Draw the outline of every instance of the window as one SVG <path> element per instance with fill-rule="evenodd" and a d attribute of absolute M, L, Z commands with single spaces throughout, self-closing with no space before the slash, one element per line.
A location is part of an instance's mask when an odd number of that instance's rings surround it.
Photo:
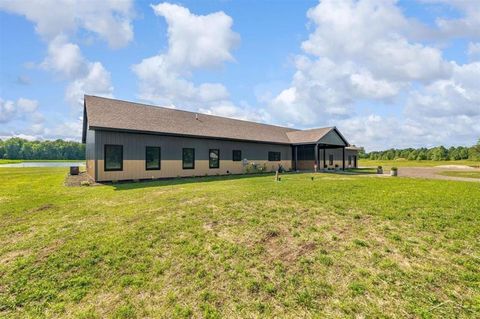
<path fill-rule="evenodd" d="M 210 149 L 209 152 L 209 168 L 219 168 L 219 149 Z"/>
<path fill-rule="evenodd" d="M 329 154 L 329 165 L 333 165 L 334 158 L 333 154 Z"/>
<path fill-rule="evenodd" d="M 107 171 L 122 171 L 123 169 L 123 146 L 121 145 L 105 145 L 104 148 L 104 170 Z"/>
<path fill-rule="evenodd" d="M 191 148 L 183 148 L 182 161 L 182 168 L 185 169 L 194 169 L 195 167 L 195 149 Z"/>
<path fill-rule="evenodd" d="M 242 159 L 242 154 L 241 150 L 233 150 L 232 155 L 233 162 L 234 161 L 241 161 Z"/>
<path fill-rule="evenodd" d="M 351 165 L 352 163 L 352 157 L 350 154 L 348 157 L 348 165 Z"/>
<path fill-rule="evenodd" d="M 160 170 L 161 155 L 161 151 L 160 147 L 151 147 L 147 146 L 146 149 L 146 153 L 145 160 L 146 170 Z"/>
<path fill-rule="evenodd" d="M 268 152 L 268 161 L 280 161 L 281 159 L 281 153 L 279 152 Z"/>

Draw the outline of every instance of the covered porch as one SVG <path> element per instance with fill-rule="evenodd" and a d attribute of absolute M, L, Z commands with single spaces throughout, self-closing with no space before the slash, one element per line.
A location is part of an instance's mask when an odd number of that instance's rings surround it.
<path fill-rule="evenodd" d="M 292 169 L 302 171 L 316 171 L 330 169 L 339 169 L 344 170 L 347 168 L 346 161 L 346 148 L 350 145 L 336 128 L 333 127 L 325 129 L 318 129 L 295 132 L 290 138 L 295 141 L 292 146 Z M 351 157 L 349 162 L 351 163 Z"/>

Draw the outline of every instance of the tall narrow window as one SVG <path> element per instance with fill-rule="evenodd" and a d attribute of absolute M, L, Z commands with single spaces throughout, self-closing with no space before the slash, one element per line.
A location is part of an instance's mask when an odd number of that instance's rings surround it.
<path fill-rule="evenodd" d="M 329 154 L 329 165 L 333 165 L 334 158 L 333 154 Z"/>
<path fill-rule="evenodd" d="M 194 169 L 195 167 L 195 149 L 193 148 L 183 148 L 182 161 L 182 165 L 183 169 Z"/>
<path fill-rule="evenodd" d="M 235 161 L 241 161 L 242 159 L 242 154 L 241 150 L 233 150 L 232 155 L 232 160 Z"/>
<path fill-rule="evenodd" d="M 219 154 L 219 149 L 210 149 L 209 152 L 209 168 L 219 168 L 219 159 L 220 161 Z"/>
<path fill-rule="evenodd" d="M 123 146 L 121 145 L 108 145 L 108 144 L 104 146 L 104 170 L 107 171 L 122 171 L 123 169 Z"/>
<path fill-rule="evenodd" d="M 151 147 L 147 146 L 146 149 L 146 157 L 145 155 L 146 160 L 145 164 L 146 166 L 146 170 L 160 170 L 161 166 L 161 151 L 160 147 Z"/>
<path fill-rule="evenodd" d="M 279 152 L 268 152 L 268 161 L 280 161 L 281 159 L 281 153 Z"/>

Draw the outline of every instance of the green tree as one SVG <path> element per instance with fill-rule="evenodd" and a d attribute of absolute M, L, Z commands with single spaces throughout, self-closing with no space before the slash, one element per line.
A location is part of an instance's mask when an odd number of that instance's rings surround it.
<path fill-rule="evenodd" d="M 4 158 L 5 149 L 4 146 L 4 140 L 3 142 L 0 138 L 0 159 Z"/>
<path fill-rule="evenodd" d="M 480 160 L 480 138 L 479 138 L 476 145 L 475 145 L 470 148 L 469 149 L 469 154 L 468 158 L 472 160 Z"/>
<path fill-rule="evenodd" d="M 29 141 L 19 138 L 11 138 L 4 141 L 0 141 L 0 158 L 17 159 L 65 159 L 80 160 L 85 158 L 85 145 L 77 142 L 60 140 L 52 141 Z"/>

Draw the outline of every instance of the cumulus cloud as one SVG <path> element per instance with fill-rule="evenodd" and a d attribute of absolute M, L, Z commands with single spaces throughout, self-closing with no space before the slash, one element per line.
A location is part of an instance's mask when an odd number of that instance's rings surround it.
<path fill-rule="evenodd" d="M 423 0 L 426 2 L 444 4 L 454 8 L 462 14 L 460 17 L 454 18 L 437 18 L 436 23 L 439 28 L 442 35 L 448 37 L 465 37 L 477 39 L 480 39 L 480 6 L 478 1 L 460 0 Z"/>
<path fill-rule="evenodd" d="M 474 43 L 475 42 L 470 42 L 468 45 L 468 51 L 467 51 L 469 58 L 471 61 L 475 61 L 480 60 L 480 42 Z"/>
<path fill-rule="evenodd" d="M 233 21 L 231 17 L 222 12 L 217 12 L 206 15 L 195 15 L 186 8 L 181 6 L 168 3 L 161 3 L 152 7 L 156 15 L 164 18 L 168 26 L 168 48 L 167 52 L 143 59 L 139 64 L 133 65 L 132 69 L 139 79 L 140 99 L 168 106 L 180 105 L 184 108 L 195 108 L 209 106 L 224 107 L 232 107 L 227 89 L 221 83 L 204 83 L 197 85 L 191 81 L 192 74 L 195 70 L 217 68 L 221 66 L 226 62 L 234 60 L 232 50 L 239 44 L 240 36 L 232 30 Z"/>
<path fill-rule="evenodd" d="M 4 100 L 0 97 L 0 123 L 4 124 L 16 120 L 23 120 L 28 118 L 32 118 L 37 122 L 44 120 L 38 112 L 37 114 L 38 105 L 38 101 L 24 98 L 20 98 L 16 101 L 8 100 Z"/>
<path fill-rule="evenodd" d="M 480 113 L 478 64 L 474 63 L 462 65 L 444 59 L 442 51 L 437 47 L 421 42 L 430 36 L 430 44 L 438 38 L 438 32 L 445 32 L 446 25 L 437 20 L 438 30 L 433 29 L 405 16 L 395 0 L 381 1 L 366 0 L 354 1 L 321 0 L 319 4 L 306 12 L 312 31 L 301 46 L 303 52 L 294 59 L 295 72 L 290 85 L 270 100 L 267 107 L 268 112 L 284 123 L 307 127 L 326 125 L 337 125 L 351 137 L 351 142 L 371 149 L 398 146 L 413 146 L 428 143 L 446 143 L 458 141 L 460 136 L 464 137 L 463 144 L 478 137 L 480 127 L 474 124 Z M 370 108 L 361 108 L 360 105 L 373 105 L 380 113 L 372 112 Z M 471 44 L 468 51 L 472 57 L 476 51 L 476 44 Z M 472 35 L 468 29 L 460 35 Z M 467 10 L 470 5 L 457 4 Z M 471 19 L 469 12 L 464 18 Z"/>
<path fill-rule="evenodd" d="M 27 1 L 5 0 L 0 2 L 0 9 L 17 14 L 22 15 L 35 24 L 35 29 L 38 34 L 43 37 L 46 41 L 50 41 L 60 34 L 74 33 L 80 28 L 97 35 L 108 42 L 111 47 L 116 48 L 127 45 L 133 38 L 133 27 L 131 22 L 132 16 L 132 3 L 130 0 L 108 1 L 98 1 L 94 3 L 87 0 L 74 1 L 66 0 L 37 0 Z"/>
<path fill-rule="evenodd" d="M 40 110 L 38 101 L 21 97 L 17 101 L 0 99 L 0 138 L 20 137 L 31 140 L 54 139 L 61 138 L 69 140 L 78 140 L 81 133 L 83 124 L 82 117 L 79 116 L 73 120 L 69 119 L 59 120 L 53 120 L 45 117 Z"/>
<path fill-rule="evenodd" d="M 93 34 L 106 41 L 113 48 L 118 48 L 127 45 L 133 38 L 133 28 L 131 23 L 132 15 L 132 4 L 131 0 L 111 1 L 104 1 L 96 2 L 94 6 L 88 1 L 49 0 L 41 1 L 0 1 L 0 9 L 24 16 L 35 24 L 35 30 L 48 44 L 48 52 L 46 57 L 40 65 L 43 69 L 49 70 L 63 79 L 68 81 L 65 98 L 69 104 L 80 109 L 84 93 L 105 96 L 112 96 L 113 90 L 110 74 L 100 62 L 92 62 L 84 57 L 79 46 L 71 41 L 70 37 L 80 30 Z"/>

